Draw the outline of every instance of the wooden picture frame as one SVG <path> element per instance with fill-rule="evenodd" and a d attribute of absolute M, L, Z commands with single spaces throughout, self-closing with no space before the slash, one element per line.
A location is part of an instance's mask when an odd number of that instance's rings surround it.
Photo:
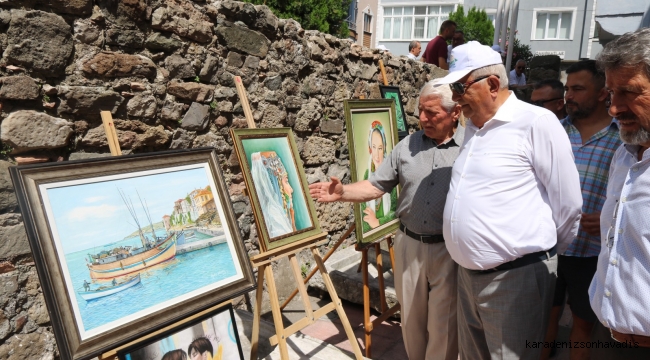
<path fill-rule="evenodd" d="M 308 185 L 302 162 L 299 155 L 292 130 L 288 128 L 267 128 L 263 129 L 231 129 L 231 133 L 251 202 L 257 226 L 260 246 L 263 252 L 271 250 L 322 233 L 313 201 L 309 195 Z"/>
<path fill-rule="evenodd" d="M 395 118 L 395 102 L 391 99 L 387 100 L 345 100 L 344 104 L 350 161 L 350 168 L 352 183 L 368 179 L 369 175 L 378 167 L 398 143 L 397 130 Z M 396 231 L 399 226 L 399 220 L 395 215 L 399 193 L 399 188 L 397 185 L 392 191 L 375 200 L 362 203 L 354 204 L 355 226 L 358 247 L 364 247 L 377 241 L 381 241 L 385 236 Z"/>
<path fill-rule="evenodd" d="M 147 154 L 11 167 L 11 174 L 60 355 L 63 360 L 82 360 L 92 358 L 236 296 L 254 289 L 255 280 L 216 153 L 212 148 L 162 152 Z"/>
<path fill-rule="evenodd" d="M 127 346 L 117 351 L 118 360 L 137 360 L 160 359 L 166 354 L 173 359 L 174 355 L 179 358 L 185 355 L 187 359 L 204 358 L 215 360 L 244 360 L 242 346 L 240 341 L 232 303 L 228 302 L 214 307 L 199 314 L 188 321 L 182 321 L 171 326 L 158 334 L 147 338 L 142 341 Z"/>
<path fill-rule="evenodd" d="M 400 90 L 398 86 L 393 86 L 379 85 L 381 95 L 383 99 L 393 99 L 395 102 L 396 119 L 398 132 L 398 138 L 400 141 L 408 135 L 406 116 L 403 105 L 403 101 L 401 95 Z"/>

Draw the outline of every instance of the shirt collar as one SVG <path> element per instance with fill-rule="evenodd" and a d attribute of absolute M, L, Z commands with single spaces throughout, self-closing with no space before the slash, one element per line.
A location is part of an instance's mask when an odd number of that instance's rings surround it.
<path fill-rule="evenodd" d="M 430 138 L 422 131 L 422 138 L 429 141 L 433 142 L 436 147 L 444 146 L 448 147 L 455 146 L 460 146 L 464 137 L 464 133 L 465 129 L 459 123 L 457 126 L 453 136 L 445 142 L 438 144 L 434 139 Z"/>
<path fill-rule="evenodd" d="M 499 108 L 493 117 L 488 122 L 492 120 L 507 122 L 512 122 L 517 117 L 516 110 L 516 102 L 519 101 L 514 94 L 513 91 L 509 91 L 509 96 L 503 104 Z M 477 130 L 480 130 L 474 125 L 472 121 L 468 122 L 468 126 L 470 126 Z"/>

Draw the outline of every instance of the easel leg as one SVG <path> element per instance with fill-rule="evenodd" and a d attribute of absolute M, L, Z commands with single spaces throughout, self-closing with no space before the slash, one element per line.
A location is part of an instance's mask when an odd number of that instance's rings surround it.
<path fill-rule="evenodd" d="M 286 340 L 281 312 L 279 303 L 277 290 L 274 279 L 271 266 L 267 265 L 265 268 L 265 275 L 267 283 L 273 318 L 279 345 L 281 358 L 283 360 L 288 360 L 289 358 Z"/>
<path fill-rule="evenodd" d="M 289 258 L 295 279 L 298 286 L 298 290 L 302 298 L 304 307 L 308 321 L 311 322 L 315 321 L 312 308 L 307 292 L 298 264 L 295 254 L 289 255 Z"/>
<path fill-rule="evenodd" d="M 387 305 L 385 293 L 385 286 L 383 272 L 382 249 L 381 251 L 380 243 L 376 243 L 375 246 L 376 259 L 376 263 L 378 274 L 379 285 L 380 299 L 381 312 L 384 313 L 387 309 Z"/>
<path fill-rule="evenodd" d="M 332 248 L 328 250 L 328 251 L 323 258 L 323 262 L 327 261 L 328 259 L 349 236 L 355 228 L 355 224 L 352 224 L 348 229 L 337 241 Z M 289 297 L 285 301 L 281 306 L 281 309 L 284 309 L 294 297 L 298 294 L 299 290 L 295 289 Z M 306 285 L 309 281 L 316 273 L 318 271 L 318 267 L 315 267 L 302 282 Z"/>
<path fill-rule="evenodd" d="M 263 289 L 265 270 L 268 265 L 261 265 L 258 269 L 258 280 L 256 294 L 256 300 L 253 315 L 253 322 L 251 340 L 251 347 L 250 360 L 257 360 L 258 343 L 259 337 L 260 324 L 261 310 L 263 295 Z"/>
<path fill-rule="evenodd" d="M 342 306 L 341 301 L 338 296 L 318 250 L 316 247 L 312 247 L 311 250 L 318 267 L 320 269 L 321 275 L 336 309 L 339 317 L 351 344 L 351 346 L 357 360 L 361 360 L 363 357 L 359 346 L 356 340 L 356 337 L 351 327 L 348 319 Z"/>
<path fill-rule="evenodd" d="M 362 258 L 360 266 L 362 270 L 363 288 L 364 314 L 364 321 L 365 343 L 365 353 L 366 357 L 371 358 L 371 346 L 372 342 L 371 339 L 372 323 L 370 320 L 370 293 L 369 289 L 368 266 L 368 248 L 362 250 Z"/>

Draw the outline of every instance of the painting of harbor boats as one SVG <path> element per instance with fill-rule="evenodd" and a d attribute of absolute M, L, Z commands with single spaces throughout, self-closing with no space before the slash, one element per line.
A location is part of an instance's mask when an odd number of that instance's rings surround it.
<path fill-rule="evenodd" d="M 45 186 L 43 194 L 53 236 L 57 245 L 61 265 L 80 329 L 88 337 L 184 300 L 242 277 L 242 272 L 228 227 L 212 178 L 203 166 L 190 166 L 173 171 L 137 173 L 90 180 L 55 183 Z"/>

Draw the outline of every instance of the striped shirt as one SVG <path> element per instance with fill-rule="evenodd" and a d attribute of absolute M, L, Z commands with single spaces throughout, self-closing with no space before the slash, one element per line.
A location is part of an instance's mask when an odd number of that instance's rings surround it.
<path fill-rule="evenodd" d="M 611 161 L 616 150 L 621 144 L 618 127 L 617 120 L 613 119 L 609 125 L 595 134 L 583 145 L 581 135 L 568 117 L 560 121 L 569 137 L 579 175 L 583 199 L 582 214 L 588 214 L 601 211 L 606 198 L 607 183 Z M 593 236 L 586 233 L 580 226 L 578 234 L 563 255 L 579 257 L 594 257 L 600 254 L 600 236 Z"/>

